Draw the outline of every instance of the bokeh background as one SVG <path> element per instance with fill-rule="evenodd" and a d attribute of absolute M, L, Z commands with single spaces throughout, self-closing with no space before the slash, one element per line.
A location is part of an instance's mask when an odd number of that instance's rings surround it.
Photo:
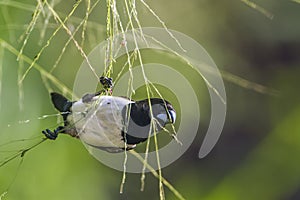
<path fill-rule="evenodd" d="M 299 102 L 300 28 L 299 24 L 300 12 L 300 4 L 293 1 L 257 1 L 258 4 L 274 15 L 272 19 L 239 1 L 188 0 L 190 1 L 170 0 L 161 1 L 156 0 L 147 2 L 170 29 L 179 31 L 193 38 L 208 51 L 221 71 L 243 78 L 225 79 L 228 106 L 226 122 L 221 137 L 212 152 L 203 159 L 198 159 L 198 151 L 210 118 L 209 109 L 210 105 L 208 94 L 200 78 L 191 80 L 199 89 L 201 104 L 201 118 L 199 132 L 193 144 L 183 156 L 171 165 L 163 169 L 163 174 L 186 199 L 225 200 L 254 199 L 271 200 L 282 199 L 293 200 L 300 199 L 300 172 L 298 156 L 300 152 L 300 106 Z M 119 194 L 122 173 L 106 167 L 88 154 L 81 142 L 67 136 L 61 136 L 58 140 L 46 142 L 26 154 L 19 168 L 20 158 L 0 168 L 0 195 L 10 187 L 4 199 L 125 199 L 159 199 L 158 182 L 151 174 L 147 174 L 145 192 L 140 192 L 140 174 L 128 174 L 123 194 Z M 36 5 L 35 1 L 0 1 L 0 31 L 1 47 L 0 60 L 1 64 L 0 131 L 0 144 L 19 139 L 39 137 L 42 129 L 55 127 L 57 117 L 38 118 L 42 116 L 56 113 L 50 102 L 47 86 L 38 70 L 33 68 L 20 86 L 18 80 L 29 64 L 16 62 L 16 55 L 9 50 L 7 43 L 19 51 L 24 40 L 19 40 L 32 18 L 33 10 Z M 32 60 L 45 44 L 58 25 L 51 15 L 47 23 L 49 10 L 45 9 L 42 16 L 38 21 L 28 40 L 23 53 Z M 106 37 L 106 2 L 101 0 L 90 16 L 86 32 L 86 39 L 83 47 L 87 53 Z M 83 60 L 72 41 L 57 67 L 51 74 L 71 89 L 78 69 Z M 50 71 L 69 37 L 64 30 L 60 30 L 36 62 L 45 70 Z M 138 18 L 143 26 L 160 26 L 160 24 L 142 4 L 137 1 Z M 38 140 L 27 140 L 0 147 L 1 161 L 11 154 L 8 150 L 20 150 Z M 76 27 L 85 15 L 87 1 L 83 1 L 66 24 L 71 29 Z M 64 17 L 71 11 L 74 1 L 49 1 L 60 16 Z M 260 84 L 277 91 L 275 95 L 254 90 Z M 173 194 L 165 187 L 166 199 L 176 199 Z M 145 60 L 157 59 L 146 52 Z M 255 84 L 242 84 L 242 79 L 249 80 Z M 75 36 L 80 42 L 81 32 Z M 137 99 L 144 92 L 137 91 Z M 121 11 L 121 17 L 127 16 Z M 55 90 L 55 86 L 49 85 Z"/>

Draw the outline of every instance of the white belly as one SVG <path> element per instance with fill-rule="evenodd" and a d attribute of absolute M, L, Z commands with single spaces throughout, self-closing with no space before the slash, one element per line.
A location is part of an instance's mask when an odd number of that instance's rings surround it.
<path fill-rule="evenodd" d="M 72 114 L 73 122 L 77 131 L 79 138 L 84 142 L 89 145 L 101 148 L 101 147 L 116 148 L 124 148 L 125 146 L 123 138 L 121 134 L 125 127 L 124 122 L 122 115 L 122 111 L 125 106 L 133 102 L 125 98 L 109 96 L 96 96 L 88 103 L 83 103 L 82 100 L 75 102 L 72 107 Z"/>

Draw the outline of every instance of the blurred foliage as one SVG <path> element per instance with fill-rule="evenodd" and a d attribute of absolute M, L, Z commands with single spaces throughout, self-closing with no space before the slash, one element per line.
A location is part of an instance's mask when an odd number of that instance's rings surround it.
<path fill-rule="evenodd" d="M 198 135 L 193 144 L 183 156 L 171 165 L 163 169 L 163 176 L 168 180 L 188 199 L 238 200 L 243 199 L 300 199 L 300 176 L 297 155 L 300 151 L 300 96 L 298 91 L 300 68 L 300 28 L 299 24 L 300 6 L 296 1 L 254 1 L 272 14 L 272 19 L 245 4 L 243 1 L 181 0 L 164 1 L 153 0 L 148 2 L 169 28 L 179 31 L 193 38 L 207 50 L 221 70 L 277 90 L 279 95 L 262 94 L 230 82 L 225 82 L 228 107 L 226 123 L 221 138 L 211 153 L 203 159 L 198 159 L 198 151 L 210 118 L 208 94 L 202 81 L 193 78 L 193 72 L 188 70 L 184 71 L 201 91 L 201 121 Z M 20 158 L 0 168 L 0 194 L 10 187 L 6 199 L 159 199 L 158 180 L 150 175 L 146 176 L 145 192 L 140 192 L 140 174 L 128 174 L 123 194 L 118 194 L 122 173 L 106 167 L 88 154 L 81 142 L 67 136 L 61 136 L 55 141 L 48 141 L 26 154 L 19 169 Z M 1 72 L 1 82 L 0 145 L 11 140 L 37 137 L 44 128 L 55 127 L 57 117 L 38 119 L 42 115 L 56 113 L 50 102 L 47 88 L 38 71 L 33 68 L 24 80 L 23 85 L 18 85 L 18 70 L 21 68 L 14 55 L 5 48 L 0 50 Z M 6 42 L 19 51 L 23 43 L 19 39 L 26 29 L 32 17 L 36 2 L 28 0 L 20 1 L 0 1 L 0 39 Z M 106 37 L 106 4 L 101 0 L 89 17 L 84 45 L 85 52 L 89 52 Z M 74 78 L 83 59 L 74 44 L 71 41 L 59 64 L 51 74 L 68 87 L 72 88 Z M 43 40 L 41 36 L 48 15 L 44 15 L 37 23 L 28 40 L 23 53 L 32 61 L 57 27 L 56 21 L 50 16 Z M 49 72 L 57 60 L 62 48 L 69 38 L 65 31 L 61 30 L 41 55 L 37 63 Z M 161 26 L 141 3 L 137 3 L 139 20 L 143 26 Z M 76 27 L 85 14 L 87 4 L 81 4 L 67 23 L 69 28 Z M 61 16 L 66 16 L 73 7 L 72 3 L 65 1 L 52 1 L 56 12 Z M 10 149 L 24 148 L 35 140 L 14 143 Z M 166 189 L 166 199 L 175 199 L 174 195 Z M 157 59 L 155 55 L 148 55 L 144 57 L 150 61 Z M 178 63 L 178 61 L 166 58 L 163 62 Z M 0 149 L 1 160 L 8 154 Z M 20 86 L 24 97 L 20 105 Z M 80 41 L 81 31 L 74 37 Z M 30 65 L 24 62 L 24 70 Z"/>

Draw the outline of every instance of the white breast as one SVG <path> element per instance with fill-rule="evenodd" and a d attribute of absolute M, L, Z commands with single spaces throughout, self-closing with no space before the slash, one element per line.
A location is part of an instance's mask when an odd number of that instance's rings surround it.
<path fill-rule="evenodd" d="M 86 143 L 93 146 L 98 147 L 113 147 L 124 148 L 124 143 L 123 138 L 121 134 L 124 129 L 124 121 L 122 117 L 122 111 L 125 106 L 133 102 L 125 98 L 109 96 L 96 96 L 89 103 L 84 103 L 80 100 L 74 103 L 72 107 L 72 114 L 73 122 L 75 126 L 78 133 L 79 138 Z"/>

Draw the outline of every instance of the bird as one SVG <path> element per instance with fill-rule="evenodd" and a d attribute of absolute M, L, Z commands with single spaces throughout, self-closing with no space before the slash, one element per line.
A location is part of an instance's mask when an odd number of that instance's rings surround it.
<path fill-rule="evenodd" d="M 137 144 L 145 141 L 154 134 L 160 132 L 168 124 L 174 124 L 176 119 L 176 112 L 170 102 L 161 98 L 148 98 L 143 100 L 135 101 L 125 97 L 114 96 L 110 95 L 101 95 L 98 93 L 85 95 L 80 99 L 76 101 L 71 101 L 59 93 L 53 92 L 50 93 L 52 102 L 54 106 L 61 114 L 64 124 L 63 126 L 59 126 L 54 130 L 46 129 L 41 132 L 49 139 L 55 140 L 60 133 L 64 133 L 79 139 L 88 145 L 110 153 L 117 153 L 130 150 L 135 148 Z"/>

